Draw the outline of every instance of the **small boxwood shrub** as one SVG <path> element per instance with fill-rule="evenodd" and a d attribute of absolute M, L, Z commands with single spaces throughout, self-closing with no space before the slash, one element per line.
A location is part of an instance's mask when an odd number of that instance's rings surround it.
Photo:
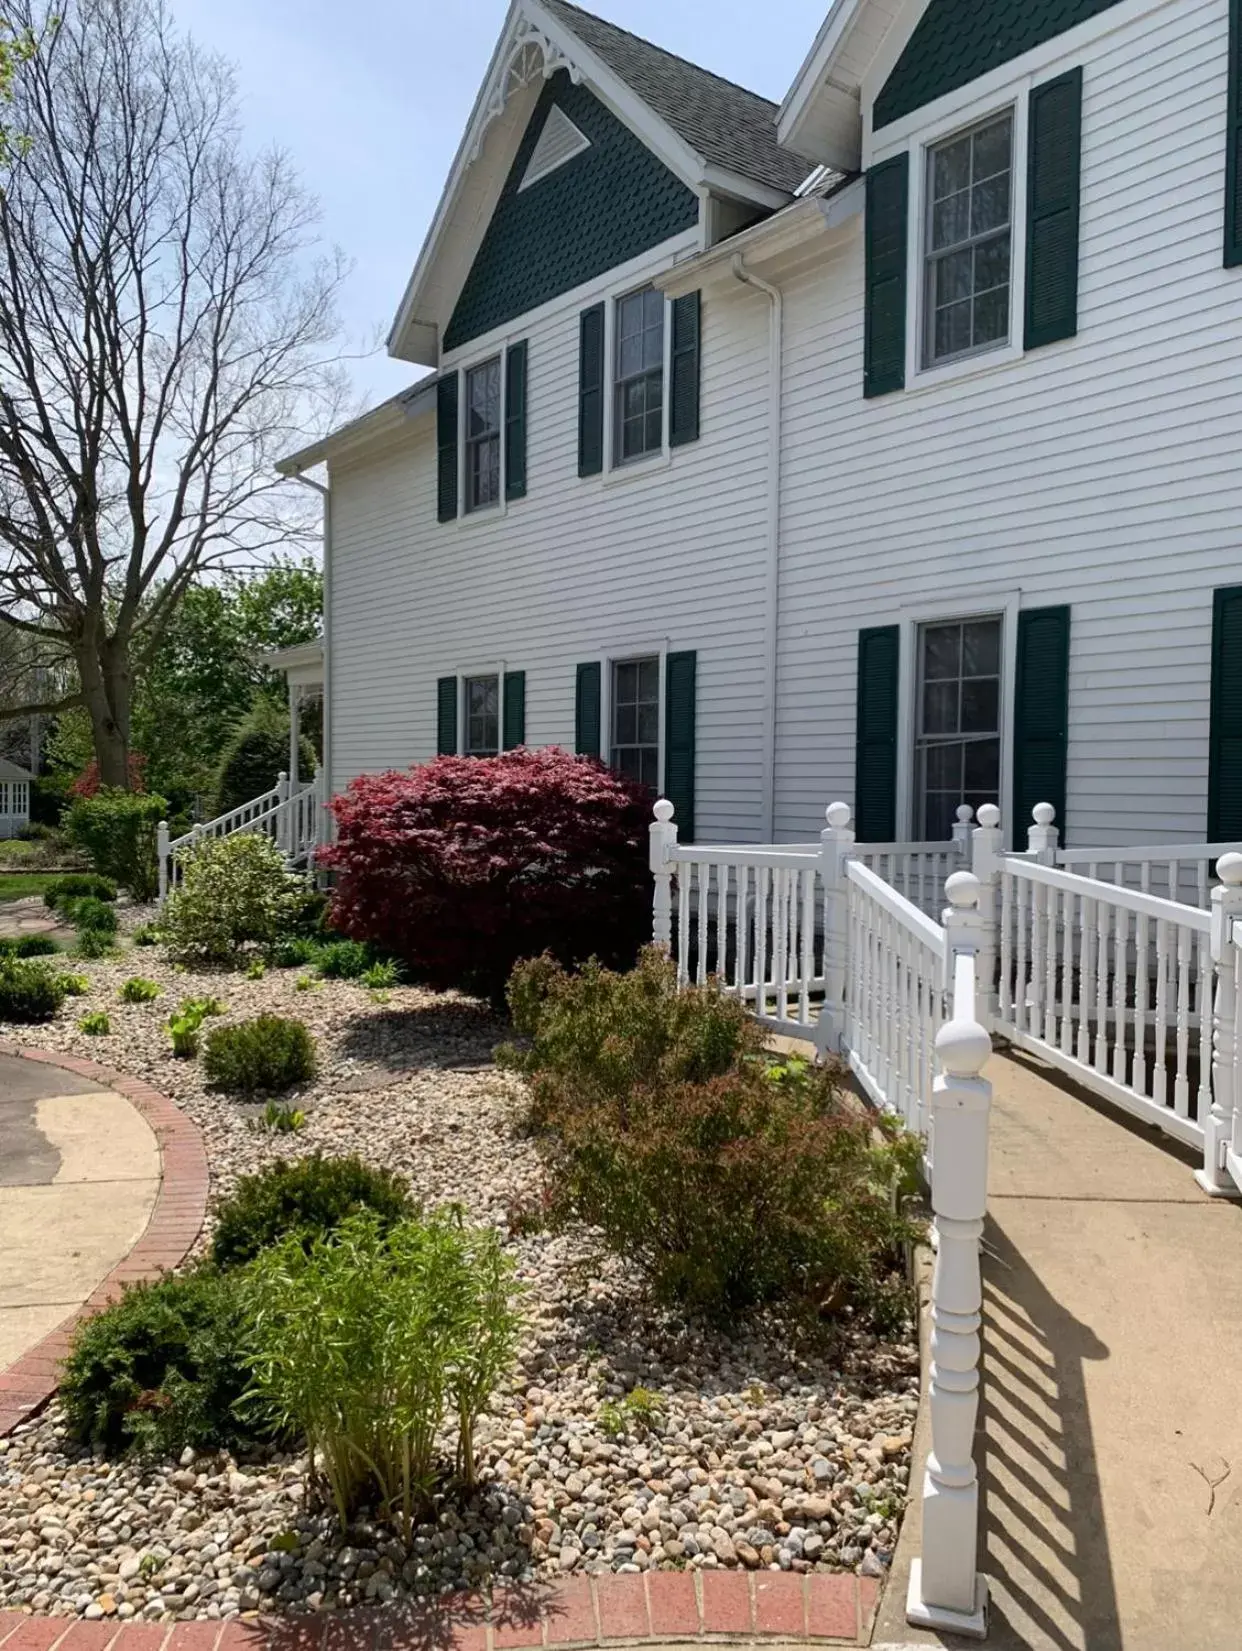
<path fill-rule="evenodd" d="M 92 896 L 83 896 L 66 902 L 62 908 L 69 920 L 79 932 L 90 930 L 109 937 L 114 936 L 118 929 L 118 918 L 114 907 L 106 902 Z"/>
<path fill-rule="evenodd" d="M 317 1066 L 314 1043 L 306 1024 L 296 1019 L 264 1014 L 230 1026 L 219 1027 L 209 1034 L 204 1049 L 204 1071 L 209 1083 L 224 1090 L 240 1093 L 280 1091 L 313 1078 Z"/>
<path fill-rule="evenodd" d="M 651 794 L 595 761 L 554 749 L 516 750 L 491 759 L 446 756 L 411 770 L 359 776 L 332 803 L 338 826 L 337 842 L 319 851 L 316 862 L 336 870 L 330 926 L 403 962 L 412 978 L 442 987 L 464 987 L 500 1000 L 514 962 L 549 951 L 567 965 L 597 955 L 605 964 L 629 966 L 636 956 L 650 923 L 648 848 Z"/>
<path fill-rule="evenodd" d="M 242 831 L 226 838 L 207 840 L 185 856 L 181 884 L 167 902 L 161 917 L 162 936 L 170 956 L 182 962 L 233 964 L 247 945 L 269 946 L 281 936 L 296 917 L 306 897 L 306 880 L 290 872 L 279 849 L 267 836 Z"/>
<path fill-rule="evenodd" d="M 240 1404 L 250 1378 L 241 1353 L 247 1322 L 246 1292 L 236 1278 L 226 1278 L 208 1268 L 126 1287 L 118 1302 L 80 1324 L 64 1367 L 59 1394 L 71 1432 L 79 1441 L 115 1454 L 134 1448 L 166 1455 L 184 1448 L 242 1448 L 255 1442 L 255 1430 Z"/>
<path fill-rule="evenodd" d="M 328 941 L 320 947 L 314 960 L 321 976 L 325 978 L 352 980 L 361 978 L 371 966 L 373 960 L 370 948 L 361 942 L 350 940 Z"/>
<path fill-rule="evenodd" d="M 97 960 L 108 956 L 112 948 L 112 937 L 106 933 L 95 929 L 88 928 L 79 931 L 75 944 L 75 950 L 78 956 L 90 960 Z"/>
<path fill-rule="evenodd" d="M 0 957 L 0 1020 L 23 1024 L 37 1024 L 53 1019 L 67 995 L 64 978 L 40 960 Z"/>
<path fill-rule="evenodd" d="M 211 1251 L 213 1263 L 224 1269 L 245 1265 L 267 1247 L 294 1233 L 305 1243 L 336 1229 L 347 1217 L 369 1209 L 385 1229 L 415 1213 L 404 1179 L 389 1171 L 372 1167 L 356 1156 L 330 1158 L 317 1154 L 292 1162 L 280 1160 L 253 1175 L 242 1177 L 217 1212 Z"/>
<path fill-rule="evenodd" d="M 0 956 L 9 956 L 19 958 L 44 957 L 56 955 L 59 949 L 55 941 L 48 936 L 39 934 L 31 934 L 23 936 L 0 938 Z"/>
<path fill-rule="evenodd" d="M 150 901 L 159 891 L 156 848 L 158 822 L 168 814 L 167 800 L 157 795 L 102 788 L 95 796 L 76 796 L 63 816 L 68 837 L 88 853 L 97 872 L 129 891 L 137 901 Z"/>
<path fill-rule="evenodd" d="M 57 910 L 68 900 L 89 897 L 111 902 L 117 899 L 117 887 L 113 879 L 94 873 L 68 873 L 52 881 L 45 889 L 43 899 L 49 910 Z"/>

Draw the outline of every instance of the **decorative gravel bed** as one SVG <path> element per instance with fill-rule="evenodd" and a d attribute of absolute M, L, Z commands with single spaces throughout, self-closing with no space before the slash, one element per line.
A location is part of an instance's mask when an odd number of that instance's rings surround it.
<path fill-rule="evenodd" d="M 311 1611 L 541 1574 L 678 1567 L 885 1571 L 905 1501 L 917 1390 L 917 1351 L 911 1337 L 886 1344 L 852 1330 L 831 1349 L 797 1350 L 772 1325 L 754 1324 L 730 1338 L 652 1306 L 622 1261 L 603 1254 L 587 1231 L 507 1237 L 525 1288 L 529 1322 L 516 1379 L 478 1430 L 481 1486 L 471 1501 L 444 1499 L 406 1546 L 386 1526 L 361 1520 L 342 1535 L 333 1518 L 306 1504 L 307 1460 L 278 1454 L 254 1461 L 185 1453 L 178 1463 L 109 1462 L 68 1445 L 55 1406 L 0 1444 L 0 1605 L 65 1615 L 159 1620 L 224 1617 L 259 1610 Z M 21 1041 L 74 1052 L 145 1078 L 177 1101 L 204 1131 L 216 1199 L 241 1175 L 277 1157 L 352 1152 L 405 1174 L 425 1202 L 457 1201 L 509 1234 L 509 1218 L 538 1192 L 538 1158 L 517 1127 L 522 1086 L 490 1063 L 504 1027 L 474 1000 L 403 987 L 376 997 L 354 984 L 329 981 L 298 991 L 299 970 L 271 971 L 261 980 L 177 971 L 154 949 L 127 948 L 123 958 L 73 965 L 92 980 L 89 996 L 69 1001 L 54 1024 L 18 1030 Z M 198 1063 L 173 1060 L 163 1021 L 181 996 L 218 995 L 233 1019 L 269 1010 L 304 1018 L 319 1043 L 321 1075 L 292 1100 L 308 1117 L 297 1135 L 275 1135 L 255 1126 L 262 1109 L 206 1093 Z M 164 994 L 149 1004 L 121 1004 L 116 989 L 133 973 L 159 981 Z M 106 1007 L 112 1034 L 90 1037 L 76 1030 L 80 1014 Z"/>

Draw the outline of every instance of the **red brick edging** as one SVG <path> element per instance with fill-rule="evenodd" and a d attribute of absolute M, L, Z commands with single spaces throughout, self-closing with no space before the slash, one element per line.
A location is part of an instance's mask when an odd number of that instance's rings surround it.
<path fill-rule="evenodd" d="M 58 1368 L 68 1350 L 77 1319 L 101 1309 L 118 1294 L 122 1283 L 154 1277 L 180 1263 L 198 1236 L 205 1218 L 209 1179 L 206 1154 L 198 1128 L 170 1099 L 144 1083 L 80 1057 L 0 1041 L 0 1053 L 64 1069 L 119 1093 L 129 1099 L 154 1132 L 161 1158 L 161 1182 L 148 1224 L 137 1243 L 80 1308 L 0 1374 L 0 1438 L 43 1406 L 55 1391 Z M 40 1651 L 42 1645 L 20 1639 L 11 1641 L 12 1651 Z M 72 1651 L 102 1651 L 94 1639 L 90 1644 L 76 1642 Z M 0 1636 L 7 1632 L 11 1619 L 0 1615 Z M 132 1651 L 155 1651 L 154 1645 L 140 1647 L 135 1638 Z"/>
<path fill-rule="evenodd" d="M 858 1645 L 868 1643 L 878 1597 L 878 1582 L 848 1574 L 701 1571 L 592 1576 L 495 1590 L 490 1601 L 480 1594 L 330 1614 L 269 1620 L 201 1621 L 169 1624 L 90 1622 L 0 1612 L 0 1651 L 144 1651 L 516 1651 L 520 1648 L 570 1648 L 694 1641 L 707 1644 L 760 1638 L 779 1645 L 800 1642 Z"/>

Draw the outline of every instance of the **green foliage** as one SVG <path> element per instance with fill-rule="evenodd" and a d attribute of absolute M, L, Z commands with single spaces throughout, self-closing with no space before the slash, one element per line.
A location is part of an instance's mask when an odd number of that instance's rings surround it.
<path fill-rule="evenodd" d="M 152 1001 L 160 995 L 162 989 L 159 984 L 143 977 L 134 976 L 126 980 L 119 990 L 118 995 L 122 1001 L 129 1003 L 142 1003 Z"/>
<path fill-rule="evenodd" d="M 21 936 L 0 938 L 0 956 L 8 956 L 18 958 L 44 957 L 56 955 L 59 949 L 55 941 L 48 936 L 37 934 L 30 934 Z"/>
<path fill-rule="evenodd" d="M 512 1267 L 492 1229 L 466 1227 L 452 1211 L 383 1228 L 373 1213 L 354 1216 L 307 1248 L 295 1235 L 258 1256 L 252 1267 L 255 1313 L 249 1346 L 256 1401 L 275 1426 L 300 1433 L 328 1481 L 343 1529 L 355 1507 L 373 1490 L 409 1539 L 416 1511 L 424 1507 L 434 1488 L 437 1434 L 451 1421 L 456 1425 L 459 1473 L 468 1485 L 474 1482 L 474 1426 L 498 1384 L 512 1368 L 520 1325 Z"/>
<path fill-rule="evenodd" d="M 659 1426 L 664 1407 L 659 1395 L 639 1385 L 625 1395 L 618 1404 L 608 1400 L 601 1405 L 597 1420 L 601 1430 L 611 1439 L 631 1432 L 641 1437 Z"/>
<path fill-rule="evenodd" d="M 315 1074 L 317 1064 L 313 1039 L 303 1021 L 265 1014 L 228 1026 L 217 1028 L 208 1036 L 204 1052 L 204 1070 L 209 1083 L 223 1090 L 240 1093 L 279 1091 L 310 1080 Z"/>
<path fill-rule="evenodd" d="M 307 1118 L 302 1110 L 272 1101 L 268 1103 L 260 1121 L 261 1127 L 272 1133 L 285 1134 L 296 1133 L 306 1126 Z"/>
<path fill-rule="evenodd" d="M 245 1265 L 265 1249 L 291 1235 L 308 1247 L 314 1239 L 335 1230 L 345 1219 L 369 1210 L 384 1229 L 415 1214 L 405 1180 L 388 1170 L 372 1168 L 356 1155 L 330 1158 L 317 1154 L 292 1162 L 278 1161 L 255 1174 L 242 1177 L 217 1212 L 211 1251 L 213 1262 L 223 1270 Z"/>
<path fill-rule="evenodd" d="M 114 906 L 89 895 L 63 902 L 61 908 L 67 918 L 79 932 L 89 930 L 111 938 L 117 933 L 119 922 Z"/>
<path fill-rule="evenodd" d="M 90 988 L 90 982 L 85 975 L 70 973 L 63 973 L 58 976 L 65 996 L 81 997 L 87 994 Z"/>
<path fill-rule="evenodd" d="M 109 1035 L 111 1030 L 110 1019 L 105 1011 L 100 1010 L 86 1013 L 78 1020 L 78 1029 L 86 1035 Z"/>
<path fill-rule="evenodd" d="M 201 1028 L 207 1012 L 201 1001 L 187 1000 L 169 1016 L 167 1023 L 171 1038 L 174 1056 L 180 1058 L 194 1058 L 199 1050 Z"/>
<path fill-rule="evenodd" d="M 307 992 L 321 989 L 321 982 L 308 975 L 301 975 L 295 982 L 295 990 L 299 992 Z"/>
<path fill-rule="evenodd" d="M 397 985 L 400 979 L 400 970 L 398 964 L 391 960 L 383 960 L 372 965 L 358 977 L 360 984 L 373 990 L 384 990 Z"/>
<path fill-rule="evenodd" d="M 89 855 L 97 871 L 126 889 L 138 902 L 154 899 L 158 889 L 156 851 L 157 825 L 168 813 L 168 803 L 162 796 L 104 788 L 92 797 L 75 797 L 65 815 L 65 828 L 71 840 Z"/>
<path fill-rule="evenodd" d="M 258 696 L 225 747 L 217 781 L 215 810 L 219 815 L 237 807 L 272 789 L 289 765 L 289 728 L 287 715 L 265 696 Z M 303 781 L 314 779 L 315 755 L 309 740 L 302 738 L 299 750 L 299 778 Z"/>
<path fill-rule="evenodd" d="M 554 1215 L 597 1226 L 609 1248 L 648 1275 L 657 1295 L 725 1319 L 745 1308 L 781 1301 L 811 1318 L 855 1309 L 886 1325 L 899 1320 L 909 1305 L 902 1267 L 903 1247 L 918 1231 L 899 1211 L 920 1147 L 886 1120 L 872 1121 L 848 1094 L 838 1067 L 772 1059 L 755 1048 L 761 1032 L 739 1021 L 740 1008 L 711 987 L 678 992 L 671 964 L 649 952 L 629 976 L 616 976 L 590 965 L 572 979 L 542 959 L 515 970 L 511 993 L 515 1024 L 532 1041 L 506 1057 L 529 1076 Z"/>
<path fill-rule="evenodd" d="M 319 974 L 324 978 L 351 980 L 361 979 L 372 965 L 372 954 L 367 944 L 350 940 L 337 940 L 325 944 L 319 948 L 315 961 Z"/>
<path fill-rule="evenodd" d="M 22 1024 L 36 1024 L 53 1019 L 67 994 L 63 976 L 55 972 L 43 961 L 0 956 L 0 1020 Z"/>
<path fill-rule="evenodd" d="M 135 946 L 147 948 L 156 946 L 161 943 L 162 935 L 156 924 L 148 923 L 139 926 L 132 932 L 132 939 Z"/>
<path fill-rule="evenodd" d="M 80 1441 L 115 1454 L 131 1448 L 167 1455 L 185 1448 L 239 1448 L 254 1443 L 255 1429 L 245 1422 L 240 1403 L 249 1379 L 240 1351 L 245 1337 L 246 1295 L 237 1281 L 202 1267 L 184 1275 L 126 1287 L 118 1302 L 79 1325 L 64 1370 L 59 1394 L 71 1432 Z"/>
<path fill-rule="evenodd" d="M 266 961 L 274 967 L 283 968 L 302 967 L 314 963 L 319 953 L 320 943 L 308 937 L 295 935 L 276 940 L 265 952 Z"/>
<path fill-rule="evenodd" d="M 262 957 L 254 957 L 249 963 L 244 971 L 245 979 L 252 981 L 262 980 L 266 973 L 266 964 Z"/>
<path fill-rule="evenodd" d="M 114 902 L 117 897 L 117 884 L 110 878 L 94 873 L 69 873 L 54 879 L 46 888 L 43 896 L 45 904 L 50 911 L 62 908 L 69 902 L 85 897 L 91 897 L 99 901 Z"/>
<path fill-rule="evenodd" d="M 233 963 L 247 944 L 273 945 L 296 915 L 304 898 L 305 880 L 288 871 L 279 848 L 265 835 L 242 832 L 205 841 L 185 856 L 180 886 L 166 903 L 161 919 L 162 935 L 170 956 L 185 963 Z"/>
<path fill-rule="evenodd" d="M 100 930 L 87 928 L 80 931 L 76 940 L 74 950 L 79 957 L 89 960 L 97 960 L 107 957 L 112 949 L 112 937 Z"/>

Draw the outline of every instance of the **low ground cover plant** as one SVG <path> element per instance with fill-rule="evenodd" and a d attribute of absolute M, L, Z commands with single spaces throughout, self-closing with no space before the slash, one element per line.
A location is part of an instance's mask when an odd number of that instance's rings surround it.
<path fill-rule="evenodd" d="M 313 1078 L 317 1067 L 314 1041 L 302 1020 L 266 1014 L 211 1031 L 204 1047 L 204 1069 L 208 1082 L 217 1088 L 238 1093 L 277 1092 Z"/>
<path fill-rule="evenodd" d="M 264 953 L 267 962 L 277 968 L 298 968 L 307 966 L 315 961 L 319 950 L 319 942 L 304 935 L 292 935 L 276 940 Z"/>
<path fill-rule="evenodd" d="M 160 995 L 162 989 L 157 982 L 137 976 L 128 979 L 122 984 L 118 994 L 122 1001 L 129 1003 L 140 1003 L 152 1001 Z"/>
<path fill-rule="evenodd" d="M 373 964 L 372 951 L 367 945 L 355 940 L 334 940 L 321 945 L 312 960 L 323 978 L 348 980 L 359 980 Z"/>
<path fill-rule="evenodd" d="M 306 880 L 290 872 L 279 849 L 267 836 L 241 831 L 231 836 L 205 841 L 185 856 L 180 884 L 161 913 L 161 933 L 171 958 L 185 963 L 234 964 L 249 946 L 270 947 L 301 918 L 308 895 Z"/>
<path fill-rule="evenodd" d="M 198 1055 L 202 1025 L 207 1011 L 201 1002 L 186 1001 L 170 1014 L 167 1023 L 172 1043 L 173 1055 L 178 1058 L 191 1059 Z"/>
<path fill-rule="evenodd" d="M 722 1318 L 767 1303 L 784 1303 L 811 1319 L 852 1309 L 888 1326 L 908 1310 L 903 1251 L 918 1229 L 902 1212 L 901 1195 L 911 1187 L 919 1155 L 918 1143 L 887 1122 L 864 1114 L 835 1066 L 774 1059 L 756 1047 L 761 1032 L 714 986 L 679 991 L 671 964 L 649 951 L 636 971 L 618 976 L 591 964 L 573 977 L 543 959 L 515 970 L 510 997 L 516 1029 L 530 1042 L 507 1055 L 532 1081 L 532 1119 L 544 1160 L 553 1215 L 595 1225 L 610 1248 L 644 1270 L 658 1296 Z"/>
<path fill-rule="evenodd" d="M 81 935 L 82 931 L 93 931 L 111 939 L 117 933 L 119 922 L 117 914 L 113 905 L 101 899 L 88 895 L 64 900 L 60 909 Z"/>
<path fill-rule="evenodd" d="M 37 934 L 30 934 L 21 936 L 0 938 L 0 957 L 30 958 L 35 957 L 46 957 L 56 955 L 59 949 L 55 941 L 48 936 Z"/>
<path fill-rule="evenodd" d="M 115 901 L 117 897 L 117 886 L 113 880 L 96 873 L 68 873 L 52 881 L 44 891 L 44 901 L 49 910 L 59 909 L 66 901 L 89 896 L 104 901 Z"/>
<path fill-rule="evenodd" d="M 36 1024 L 54 1019 L 67 994 L 65 978 L 42 960 L 0 956 L 0 1020 L 21 1024 Z"/>
<path fill-rule="evenodd" d="M 218 1209 L 212 1244 L 212 1261 L 222 1269 L 236 1268 L 253 1260 L 263 1249 L 292 1235 L 308 1246 L 315 1238 L 335 1230 L 346 1219 L 367 1210 L 373 1213 L 383 1230 L 416 1213 L 405 1182 L 396 1174 L 371 1167 L 355 1155 L 334 1158 L 316 1154 L 291 1162 L 281 1160 L 252 1175 L 241 1178 L 232 1194 Z"/>
<path fill-rule="evenodd" d="M 86 1013 L 78 1021 L 79 1030 L 88 1035 L 107 1035 L 111 1032 L 110 1019 L 105 1011 L 100 1010 Z"/>

